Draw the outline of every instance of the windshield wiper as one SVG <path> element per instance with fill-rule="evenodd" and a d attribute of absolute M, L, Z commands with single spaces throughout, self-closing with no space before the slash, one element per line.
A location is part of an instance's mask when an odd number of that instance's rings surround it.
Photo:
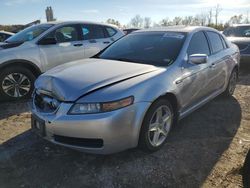
<path fill-rule="evenodd" d="M 122 61 L 127 62 L 135 62 L 136 63 L 137 62 L 138 64 L 138 61 L 133 60 L 126 58 L 113 58 L 112 60 Z"/>

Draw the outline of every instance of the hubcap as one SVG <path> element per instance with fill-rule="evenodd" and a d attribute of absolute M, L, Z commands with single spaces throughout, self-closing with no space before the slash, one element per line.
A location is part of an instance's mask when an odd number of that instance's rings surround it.
<path fill-rule="evenodd" d="M 168 106 L 164 105 L 162 106 L 160 106 L 154 113 L 150 121 L 149 129 L 148 134 L 149 142 L 150 142 L 152 146 L 156 147 L 162 144 L 166 139 L 170 130 L 172 122 L 172 118 L 173 118 L 171 111 Z"/>
<path fill-rule="evenodd" d="M 230 79 L 229 86 L 229 93 L 232 94 L 233 94 L 236 87 L 237 77 L 237 76 L 236 72 L 233 72 Z"/>
<path fill-rule="evenodd" d="M 21 73 L 11 73 L 4 78 L 2 82 L 2 88 L 5 94 L 7 94 L 7 95 L 15 98 L 19 98 L 25 96 L 30 91 L 31 87 L 31 83 L 27 76 Z"/>

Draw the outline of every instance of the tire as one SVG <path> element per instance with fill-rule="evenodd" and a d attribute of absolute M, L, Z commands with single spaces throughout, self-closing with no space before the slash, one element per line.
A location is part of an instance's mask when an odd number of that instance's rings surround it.
<path fill-rule="evenodd" d="M 244 188 L 250 188 L 250 149 L 245 160 L 245 163 L 243 169 L 243 184 Z"/>
<path fill-rule="evenodd" d="M 36 78 L 32 72 L 26 68 L 25 68 L 18 66 L 12 66 L 3 69 L 0 74 L 0 100 L 5 101 L 10 101 L 17 100 L 26 99 L 30 98 L 34 88 L 34 82 Z"/>
<path fill-rule="evenodd" d="M 236 86 L 238 75 L 236 68 L 234 69 L 233 69 L 232 73 L 231 73 L 227 87 L 225 91 L 224 92 L 224 96 L 229 97 L 231 97 L 234 93 Z"/>
<path fill-rule="evenodd" d="M 158 150 L 163 146 L 166 141 L 173 124 L 174 124 L 174 113 L 173 108 L 169 101 L 165 99 L 161 98 L 154 102 L 149 109 L 146 114 L 143 121 L 139 139 L 139 148 L 147 152 L 153 152 Z M 156 118 L 158 117 L 163 117 L 161 118 Z M 159 115 L 162 114 L 162 116 Z"/>

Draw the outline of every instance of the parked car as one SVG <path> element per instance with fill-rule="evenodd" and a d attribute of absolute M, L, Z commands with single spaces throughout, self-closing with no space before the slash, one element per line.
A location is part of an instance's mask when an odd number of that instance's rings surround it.
<path fill-rule="evenodd" d="M 0 42 L 3 42 L 10 37 L 14 35 L 14 33 L 4 31 L 0 31 Z"/>
<path fill-rule="evenodd" d="M 33 89 L 33 84 L 37 76 L 46 71 L 56 66 L 67 62 L 90 57 L 94 55 L 124 35 L 123 32 L 114 26 L 89 22 L 53 22 L 36 25 L 28 28 L 7 39 L 4 44 L 0 45 L 0 100 L 7 100 L 20 99 L 30 97 Z"/>
<path fill-rule="evenodd" d="M 243 24 L 239 25 L 236 25 L 228 28 L 222 33 L 226 36 L 227 36 L 230 41 L 234 43 L 239 47 L 241 55 L 241 61 L 244 63 L 250 63 L 250 24 Z"/>
<path fill-rule="evenodd" d="M 234 92 L 238 75 L 239 61 L 239 49 L 216 30 L 204 27 L 175 27 L 171 28 L 143 30 L 134 32 L 122 38 L 92 58 L 69 63 L 57 67 L 40 76 L 35 83 L 35 90 L 33 98 L 32 117 L 32 128 L 45 138 L 54 143 L 87 152 L 109 154 L 138 146 L 147 151 L 154 151 L 159 149 L 166 141 L 174 122 L 183 118 L 195 110 L 222 93 L 230 97 Z"/>
<path fill-rule="evenodd" d="M 138 31 L 140 29 L 136 28 L 131 28 L 127 29 L 123 29 L 123 32 L 127 35 L 135 31 Z"/>
<path fill-rule="evenodd" d="M 245 161 L 243 169 L 243 182 L 244 188 L 250 188 L 250 150 L 249 150 L 247 155 Z"/>

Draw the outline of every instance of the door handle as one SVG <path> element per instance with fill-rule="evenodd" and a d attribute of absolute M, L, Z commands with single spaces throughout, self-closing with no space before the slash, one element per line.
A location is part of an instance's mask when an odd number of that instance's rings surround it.
<path fill-rule="evenodd" d="M 105 44 L 109 44 L 111 42 L 107 41 L 102 42 Z"/>
<path fill-rule="evenodd" d="M 208 67 L 213 68 L 217 67 L 216 66 L 216 65 L 217 64 L 213 63 Z"/>
<path fill-rule="evenodd" d="M 96 40 L 89 40 L 90 43 L 96 43 Z"/>
<path fill-rule="evenodd" d="M 74 44 L 75 47 L 79 47 L 84 45 L 80 43 L 79 43 L 78 44 Z"/>

